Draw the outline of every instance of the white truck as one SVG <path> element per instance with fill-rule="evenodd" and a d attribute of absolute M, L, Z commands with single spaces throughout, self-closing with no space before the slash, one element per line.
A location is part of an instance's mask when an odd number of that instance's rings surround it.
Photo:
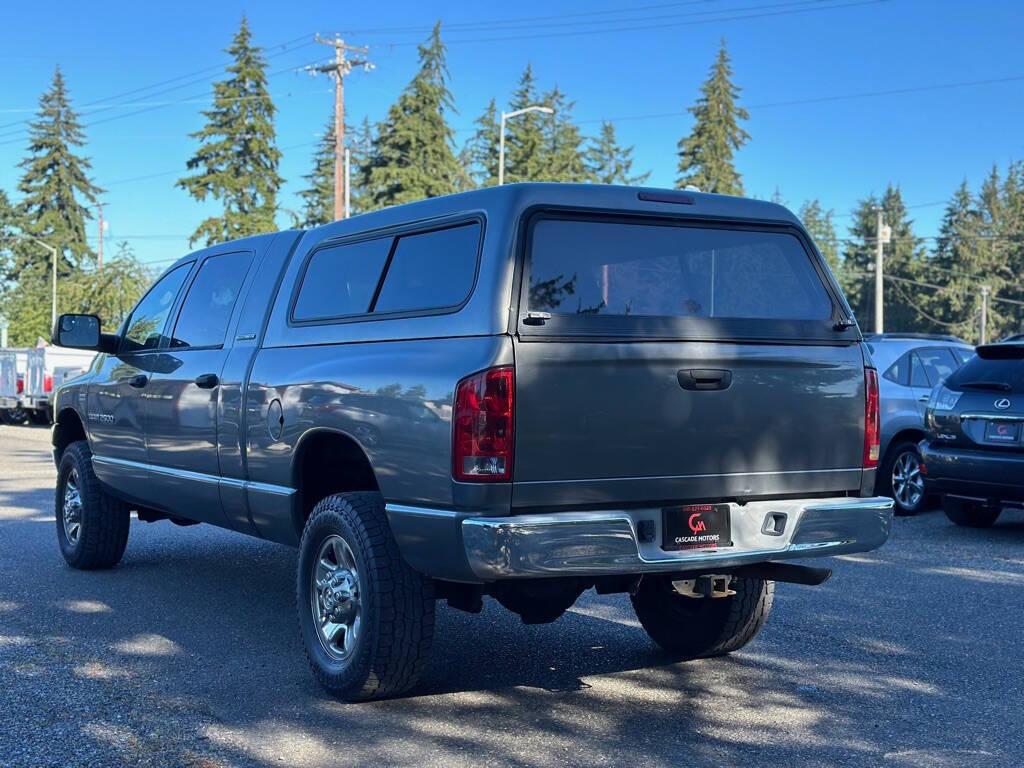
<path fill-rule="evenodd" d="M 22 423 L 26 418 L 35 423 L 45 424 L 52 422 L 52 396 L 57 387 L 85 372 L 91 365 L 96 353 L 48 346 L 41 346 L 27 349 L 0 349 L 0 409 L 5 420 L 14 423 Z"/>

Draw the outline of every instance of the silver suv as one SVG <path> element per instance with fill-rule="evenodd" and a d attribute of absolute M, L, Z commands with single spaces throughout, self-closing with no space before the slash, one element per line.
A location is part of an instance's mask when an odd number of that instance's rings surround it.
<path fill-rule="evenodd" d="M 912 515 L 920 511 L 927 502 L 924 480 L 920 473 L 921 456 L 918 445 L 925 436 L 925 411 L 932 389 L 974 355 L 974 349 L 966 342 L 952 335 L 886 333 L 865 336 L 865 341 L 879 372 L 881 427 L 881 457 L 877 476 L 876 493 L 894 498 L 894 510 L 897 514 Z"/>
<path fill-rule="evenodd" d="M 59 389 L 55 433 L 57 540 L 67 563 L 78 568 L 112 567 L 124 553 L 132 508 L 140 521 L 204 522 L 299 548 L 296 583 L 299 624 L 312 671 L 326 688 L 349 701 L 391 695 L 408 690 L 423 670 L 433 633 L 435 599 L 475 613 L 487 595 L 531 623 L 553 622 L 587 589 L 630 594 L 639 622 L 656 642 L 680 659 L 714 656 L 737 650 L 755 637 L 770 611 L 775 581 L 821 584 L 830 572 L 785 561 L 875 549 L 889 537 L 892 499 L 873 496 L 878 452 L 878 380 L 847 302 L 798 219 L 779 205 L 722 195 L 590 185 L 524 184 L 468 192 L 369 213 L 304 232 L 282 232 L 214 246 L 182 258 L 157 281 L 119 330 L 105 335 L 93 315 L 62 315 L 55 333 L 59 344 L 101 351 L 88 374 Z"/>

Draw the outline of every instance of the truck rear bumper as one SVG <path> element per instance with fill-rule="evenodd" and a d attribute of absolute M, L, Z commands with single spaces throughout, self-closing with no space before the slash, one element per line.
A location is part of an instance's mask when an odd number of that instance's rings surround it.
<path fill-rule="evenodd" d="M 460 522 L 466 557 L 473 574 L 481 580 L 567 576 L 589 576 L 670 572 L 704 572 L 760 562 L 825 556 L 873 550 L 881 546 L 890 535 L 893 499 L 883 497 L 863 498 L 840 497 L 824 499 L 762 501 L 730 505 L 732 546 L 674 551 L 662 550 L 661 509 L 535 514 L 493 518 L 472 516 Z M 771 516 L 785 515 L 782 530 L 776 534 L 766 523 Z M 642 522 L 650 540 L 641 540 L 638 530 Z"/>

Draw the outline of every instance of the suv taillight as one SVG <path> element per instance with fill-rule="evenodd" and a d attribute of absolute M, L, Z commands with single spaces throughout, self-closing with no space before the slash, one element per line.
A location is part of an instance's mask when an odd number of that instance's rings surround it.
<path fill-rule="evenodd" d="M 863 464 L 863 468 L 873 468 L 878 466 L 880 446 L 880 423 L 878 374 L 875 369 L 867 368 L 865 372 L 865 418 Z"/>
<path fill-rule="evenodd" d="M 511 366 L 489 369 L 467 377 L 457 384 L 453 416 L 453 476 L 455 480 L 467 482 L 491 482 L 510 481 L 512 477 L 514 430 L 514 372 Z"/>

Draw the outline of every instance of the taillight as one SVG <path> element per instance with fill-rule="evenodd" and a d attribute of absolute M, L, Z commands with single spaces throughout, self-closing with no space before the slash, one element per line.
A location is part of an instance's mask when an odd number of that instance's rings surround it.
<path fill-rule="evenodd" d="M 486 370 L 465 378 L 457 384 L 453 416 L 453 476 L 455 480 L 470 482 L 510 481 L 512 477 L 514 426 L 514 371 L 510 365 Z"/>
<path fill-rule="evenodd" d="M 53 377 L 49 375 L 44 376 L 43 388 L 44 392 L 52 392 L 53 388 Z"/>
<path fill-rule="evenodd" d="M 24 391 L 24 378 L 19 377 L 17 381 L 17 394 L 21 395 Z"/>
<path fill-rule="evenodd" d="M 880 446 L 880 423 L 878 374 L 876 370 L 868 368 L 865 372 L 865 418 L 863 464 L 863 468 L 873 468 L 878 465 Z"/>

